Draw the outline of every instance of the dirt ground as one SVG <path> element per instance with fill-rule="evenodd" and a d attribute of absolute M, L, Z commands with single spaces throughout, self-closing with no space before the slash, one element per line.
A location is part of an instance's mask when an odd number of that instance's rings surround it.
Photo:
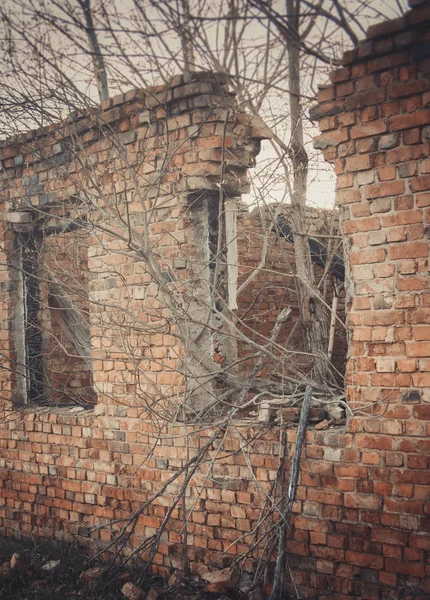
<path fill-rule="evenodd" d="M 0 600 L 127 600 L 223 600 L 245 600 L 246 596 L 237 589 L 223 590 L 224 594 L 210 589 L 211 585 L 198 576 L 191 576 L 186 579 L 176 573 L 167 581 L 155 576 L 149 577 L 142 583 L 138 583 L 142 572 L 142 565 L 127 565 L 121 568 L 114 568 L 112 564 L 89 562 L 88 556 L 78 549 L 64 544 L 49 544 L 34 540 L 19 541 L 0 537 Z M 139 584 L 139 588 L 130 595 L 124 596 L 121 590 L 125 584 L 132 587 Z M 95 570 L 95 577 L 90 576 Z"/>
<path fill-rule="evenodd" d="M 120 590 L 126 581 L 132 581 L 138 577 L 137 573 L 123 570 L 118 573 L 108 573 L 100 577 L 96 583 L 87 582 L 81 575 L 88 566 L 88 557 L 78 551 L 63 545 L 49 545 L 34 541 L 16 541 L 0 537 L 0 600 L 110 600 L 125 599 Z M 144 588 L 159 587 L 161 592 L 163 584 L 162 579 L 152 578 L 146 582 Z M 9 566 L 13 553 L 18 553 L 20 558 L 18 566 L 12 569 Z M 56 566 L 49 570 L 42 568 L 50 561 L 60 561 Z"/>

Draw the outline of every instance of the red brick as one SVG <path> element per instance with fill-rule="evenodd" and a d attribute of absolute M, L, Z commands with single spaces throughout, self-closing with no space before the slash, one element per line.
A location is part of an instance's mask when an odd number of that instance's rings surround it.
<path fill-rule="evenodd" d="M 411 421 L 405 423 L 405 431 L 406 435 L 417 436 L 425 436 L 426 434 L 426 424 L 421 422 Z"/>
<path fill-rule="evenodd" d="M 414 177 L 410 182 L 410 188 L 412 192 L 419 192 L 423 191 L 430 190 L 430 175 L 425 175 L 418 177 Z"/>
<path fill-rule="evenodd" d="M 315 557 L 338 562 L 344 560 L 344 556 L 345 554 L 343 549 L 336 548 L 327 546 L 314 546 L 310 545 L 310 554 Z"/>
<path fill-rule="evenodd" d="M 414 325 L 430 324 L 430 308 L 418 308 L 407 311 L 407 322 Z"/>
<path fill-rule="evenodd" d="M 356 224 L 357 231 L 361 232 L 374 231 L 380 229 L 380 218 L 373 216 L 370 217 L 359 219 L 353 222 Z"/>
<path fill-rule="evenodd" d="M 372 156 L 367 154 L 362 155 L 354 156 L 346 158 L 346 167 L 347 171 L 352 172 L 361 171 L 371 169 L 373 165 Z"/>
<path fill-rule="evenodd" d="M 367 137 L 369 138 L 364 138 L 358 139 L 355 143 L 357 152 L 361 154 L 367 154 L 377 152 L 378 148 L 377 138 Z M 375 158 L 375 165 L 378 166 L 378 160 L 380 160 L 377 153 L 374 158 Z M 366 115 L 368 118 L 369 114 L 367 110 Z M 357 182 L 362 178 L 357 177 Z"/>
<path fill-rule="evenodd" d="M 393 573 L 382 572 L 384 571 L 380 572 L 379 573 L 379 579 L 382 584 L 387 585 L 393 587 L 397 587 L 397 577 L 398 576 Z"/>
<path fill-rule="evenodd" d="M 335 86 L 326 86 L 323 88 L 318 90 L 317 97 L 318 102 L 320 103 L 324 102 L 328 100 L 333 100 L 335 97 Z"/>
<path fill-rule="evenodd" d="M 430 420 L 430 406 L 424 401 L 430 375 L 429 337 L 430 299 L 428 276 L 428 243 L 424 241 L 424 224 L 430 222 L 430 202 L 429 193 L 412 194 L 428 188 L 428 144 L 422 144 L 422 125 L 415 123 L 423 113 L 414 94 L 429 82 L 417 78 L 418 64 L 368 78 L 365 63 L 350 67 L 359 79 L 351 82 L 349 70 L 337 73 L 337 93 L 349 96 L 342 102 L 329 102 L 321 109 L 324 138 L 337 145 L 351 133 L 356 142 L 345 142 L 337 156 L 333 146 L 325 154 L 335 163 L 346 236 L 354 246 L 350 256 L 354 286 L 349 322 L 354 340 L 350 348 L 348 397 L 368 414 L 351 420 L 347 434 L 329 429 L 324 435 L 309 431 L 293 518 L 295 533 L 288 550 L 304 558 L 303 587 L 317 587 L 308 570 L 337 575 L 324 579 L 324 589 L 345 597 L 377 598 L 375 569 L 382 569 L 379 582 L 395 587 L 398 579 L 387 560 L 413 564 L 415 570 L 429 548 L 423 537 L 409 531 L 419 531 L 428 512 L 426 486 L 430 485 L 427 459 L 430 449 L 424 420 Z M 29 434 L 29 441 L 0 439 L 2 457 L 15 462 L 14 489 L 1 489 L 8 509 L 39 511 L 44 518 L 54 506 L 57 516 L 73 520 L 69 508 L 93 525 L 91 518 L 123 518 L 183 464 L 186 444 L 182 435 L 168 435 L 161 445 L 150 450 L 154 429 L 136 409 L 132 419 L 116 419 L 114 406 L 107 407 L 103 430 L 92 422 L 83 444 L 81 416 L 71 418 L 48 414 L 31 423 L 41 429 L 18 429 Z M 195 536 L 195 547 L 211 549 L 204 559 L 208 561 L 238 538 L 241 531 L 248 533 L 258 522 L 260 506 L 276 475 L 279 430 L 267 427 L 248 455 L 261 489 L 253 482 L 237 440 L 224 440 L 222 472 L 205 489 L 190 521 L 190 534 Z M 166 385 L 174 382 L 175 362 L 163 371 L 171 336 L 162 339 L 148 353 L 148 364 Z M 101 351 L 101 338 L 95 338 L 96 366 L 101 382 L 110 383 L 129 368 L 119 356 L 114 362 Z M 198 170 L 198 161 L 218 164 L 222 157 L 211 148 L 194 152 L 190 143 L 174 161 L 175 178 L 187 160 L 187 170 Z M 142 537 L 162 521 L 173 498 L 165 496 L 141 519 Z M 247 293 L 249 305 L 260 301 L 265 337 L 273 324 L 270 304 L 257 287 Z M 47 467 L 57 461 L 61 480 L 47 489 L 38 490 Z M 193 145 L 217 144 L 223 118 L 206 128 L 203 140 L 192 141 Z M 168 247 L 166 233 L 185 234 L 168 223 L 154 223 L 163 253 Z M 102 438 L 112 430 L 126 432 L 133 447 L 129 456 L 116 441 Z M 412 385 L 423 392 L 420 405 L 402 405 L 401 397 Z M 41 455 L 33 467 L 42 469 L 33 483 L 20 468 L 34 459 L 35 452 Z M 408 56 L 382 57 L 371 62 L 371 69 L 382 69 Z M 154 131 L 145 135 L 152 155 L 162 150 Z M 172 539 L 180 543 L 180 514 L 175 508 Z M 227 550 L 230 556 L 247 551 L 245 538 Z M 127 467 L 140 466 L 148 452 L 154 453 L 147 465 L 132 476 Z M 277 266 L 278 297 L 285 293 L 282 267 Z M 392 97 L 409 97 L 406 101 L 381 104 L 387 92 Z M 158 458 L 167 458 L 172 462 L 165 471 L 155 468 Z M 118 125 L 120 131 L 132 131 L 129 116 Z M 198 438 L 196 446 L 205 442 L 212 431 L 209 426 Z M 118 480 L 118 487 L 106 484 L 109 469 Z M 372 48 L 381 52 L 392 39 L 380 40 Z M 49 504 L 31 505 L 39 492 Z M 319 95 L 331 101 L 334 88 Z M 290 445 L 295 442 L 296 430 L 288 431 Z M 402 133 L 393 134 L 390 128 L 393 121 Z M 114 394 L 124 394 L 119 383 L 115 383 Z M 94 481 L 82 481 L 87 469 Z M 64 446 L 69 454 L 55 458 Z M 239 144 L 239 139 L 229 135 L 229 143 Z M 405 130 L 405 119 L 416 125 Z M 84 494 L 94 495 L 86 506 Z M 236 482 L 241 491 L 227 489 Z M 314 519 L 303 513 L 307 510 L 317 515 Z M 374 202 L 361 201 L 367 193 Z M 159 164 L 153 155 L 151 170 Z M 410 535 L 410 548 L 402 553 Z M 355 112 L 333 114 L 346 109 Z M 78 455 L 82 468 L 76 469 Z M 374 120 L 378 112 L 384 119 Z M 179 136 L 168 138 L 177 143 Z M 112 263 L 126 258 L 112 258 Z"/>
<path fill-rule="evenodd" d="M 320 489 L 309 488 L 307 492 L 307 499 L 311 501 L 319 502 L 323 504 L 338 505 L 342 505 L 343 501 L 343 497 L 342 493 L 338 492 L 329 491 Z"/>
<path fill-rule="evenodd" d="M 405 548 L 404 553 L 404 557 L 405 561 L 418 561 L 423 562 L 424 554 L 421 550 L 416 549 L 412 548 Z"/>
<path fill-rule="evenodd" d="M 407 344 L 407 357 L 430 357 L 430 342 L 412 342 Z"/>
<path fill-rule="evenodd" d="M 380 310 L 376 311 L 372 311 L 364 313 L 363 318 L 363 324 L 366 326 L 373 326 L 398 325 L 404 323 L 404 316 L 401 311 L 391 310 Z"/>
<path fill-rule="evenodd" d="M 344 67 L 342 68 L 336 69 L 336 70 L 330 73 L 330 79 L 332 83 L 337 83 L 342 82 L 348 80 L 350 76 L 350 72 L 351 72 L 349 67 Z"/>
<path fill-rule="evenodd" d="M 386 450 L 391 450 L 392 446 L 392 438 L 389 436 L 380 435 L 356 434 L 355 439 L 355 443 L 358 448 L 364 448 Z"/>
<path fill-rule="evenodd" d="M 345 174 L 343 175 L 339 175 L 337 178 L 337 189 L 343 189 L 352 187 L 354 182 L 354 178 L 353 174 Z"/>
<path fill-rule="evenodd" d="M 408 460 L 407 464 L 408 468 L 413 469 L 426 469 L 427 467 L 427 457 L 422 455 L 408 455 Z"/>
<path fill-rule="evenodd" d="M 346 107 L 349 112 L 357 109 L 365 108 L 372 105 L 379 105 L 386 99 L 386 92 L 384 88 L 375 89 L 375 84 L 374 77 L 370 76 L 359 80 L 357 83 L 357 90 L 363 93 L 357 93 L 346 99 Z"/>
<path fill-rule="evenodd" d="M 388 258 L 393 260 L 426 257 L 429 255 L 429 242 L 412 242 L 410 243 L 403 243 L 399 245 L 395 246 L 389 246 L 388 251 Z"/>
<path fill-rule="evenodd" d="M 382 549 L 383 554 L 385 558 L 391 558 L 398 559 L 402 558 L 403 551 L 403 547 L 386 544 L 383 544 Z"/>
<path fill-rule="evenodd" d="M 422 101 L 421 96 L 415 96 L 400 100 L 400 107 L 402 113 L 413 113 L 418 110 L 422 107 Z M 411 143 L 418 143 L 418 139 L 417 141 Z"/>
<path fill-rule="evenodd" d="M 372 121 L 363 125 L 356 125 L 351 128 L 351 135 L 352 139 L 357 139 L 366 137 L 375 136 L 387 132 L 387 124 L 385 120 L 378 120 L 376 121 Z"/>
<path fill-rule="evenodd" d="M 356 508 L 370 510 L 379 510 L 381 507 L 381 502 L 380 498 L 376 495 L 370 493 L 368 494 L 353 494 L 345 493 L 345 507 L 352 508 Z"/>
<path fill-rule="evenodd" d="M 328 146 L 337 146 L 342 143 L 348 141 L 348 132 L 346 128 L 344 129 L 337 129 L 329 131 L 325 131 L 321 135 L 314 138 L 314 145 L 316 148 L 320 148 L 324 149 Z"/>
<path fill-rule="evenodd" d="M 371 264 L 376 263 L 383 262 L 385 258 L 385 250 L 382 248 L 376 248 L 358 252 L 352 252 L 350 255 L 350 262 L 352 265 L 365 264 Z"/>
<path fill-rule="evenodd" d="M 384 510 L 390 512 L 403 514 L 404 513 L 418 514 L 419 515 L 423 514 L 423 502 L 416 501 L 410 500 L 395 500 L 391 498 L 385 498 L 384 503 Z"/>
<path fill-rule="evenodd" d="M 367 39 L 376 39 L 387 36 L 394 33 L 399 32 L 403 32 L 406 27 L 406 20 L 404 16 L 402 16 L 395 19 L 392 19 L 378 23 L 369 27 L 367 33 Z M 391 62 L 386 64 L 389 66 L 392 66 Z M 391 50 L 391 45 L 389 49 Z"/>
<path fill-rule="evenodd" d="M 430 551 L 430 536 L 427 534 L 424 533 L 420 534 L 410 534 L 409 541 L 410 545 L 414 548 L 422 549 L 423 550 Z"/>
<path fill-rule="evenodd" d="M 321 544 L 326 545 L 327 541 L 327 534 L 322 532 L 312 532 L 314 531 L 310 532 L 310 540 L 312 544 Z"/>
<path fill-rule="evenodd" d="M 385 71 L 389 73 L 392 68 L 399 65 L 408 64 L 408 54 L 405 52 L 400 52 L 395 54 L 389 54 L 385 56 L 371 60 L 368 64 L 368 69 L 370 73 L 378 71 Z M 391 22 L 389 21 L 385 23 L 388 25 Z"/>
<path fill-rule="evenodd" d="M 399 527 L 399 516 L 397 515 L 386 513 L 382 512 L 384 513 L 381 513 L 381 525 L 383 525 L 391 527 Z"/>
<path fill-rule="evenodd" d="M 393 490 L 392 495 L 404 498 L 413 498 L 414 496 L 414 486 L 410 484 L 396 484 L 393 486 Z M 420 499 L 417 496 L 416 499 Z"/>
<path fill-rule="evenodd" d="M 347 562 L 353 565 L 356 565 L 362 567 L 368 567 L 374 569 L 379 570 L 383 569 L 384 561 L 383 557 L 368 553 L 362 553 L 350 551 L 346 551 L 345 556 Z"/>
<path fill-rule="evenodd" d="M 394 196 L 402 194 L 405 192 L 405 186 L 404 181 L 400 180 L 390 182 L 377 185 L 366 186 L 365 191 L 365 195 L 366 199 L 382 198 L 383 197 Z"/>
<path fill-rule="evenodd" d="M 418 194 L 416 195 L 417 207 L 421 208 L 422 207 L 426 207 L 430 206 L 430 193 L 421 193 L 423 194 Z"/>
<path fill-rule="evenodd" d="M 350 204 L 360 202 L 361 196 L 360 190 L 350 189 L 344 189 L 336 191 L 336 201 L 338 205 Z"/>
<path fill-rule="evenodd" d="M 301 477 L 301 481 L 302 485 L 314 487 L 319 485 L 319 476 L 314 474 L 302 473 Z"/>
<path fill-rule="evenodd" d="M 394 180 L 396 177 L 396 167 L 392 166 L 388 166 L 386 167 L 382 167 L 378 168 L 378 175 L 379 181 L 387 181 Z"/>
<path fill-rule="evenodd" d="M 373 452 L 363 451 L 362 454 L 362 461 L 364 464 L 373 465 L 379 465 L 381 461 L 381 457 L 379 453 Z"/>
<path fill-rule="evenodd" d="M 402 423 L 396 420 L 390 420 L 388 419 L 383 421 L 382 426 L 382 432 L 391 435 L 401 435 L 403 431 L 403 427 Z"/>
<path fill-rule="evenodd" d="M 402 164 L 408 162 L 412 160 L 416 160 L 426 156 L 425 144 L 416 146 L 401 146 L 389 151 L 386 156 L 387 163 L 392 164 Z"/>
<path fill-rule="evenodd" d="M 410 114 L 404 114 L 392 117 L 391 121 L 391 125 L 392 131 L 396 131 L 426 125 L 430 122 L 430 110 L 420 110 L 422 111 L 417 111 Z"/>
<path fill-rule="evenodd" d="M 380 496 L 391 496 L 393 488 L 393 484 L 392 484 L 388 482 L 375 482 L 374 487 L 374 492 Z"/>
<path fill-rule="evenodd" d="M 425 573 L 425 568 L 424 564 L 415 563 L 398 560 L 391 558 L 392 559 L 387 558 L 385 561 L 385 568 L 387 571 L 417 577 L 424 577 Z"/>
<path fill-rule="evenodd" d="M 402 135 L 403 144 L 407 146 L 413 145 L 416 144 L 420 144 L 422 140 L 421 137 L 421 132 L 419 127 L 413 129 L 405 130 Z M 400 172 L 399 170 L 399 174 L 401 174 Z"/>
<path fill-rule="evenodd" d="M 408 96 L 421 93 L 427 90 L 429 86 L 428 80 L 424 79 L 421 79 L 413 81 L 409 81 L 402 83 L 398 83 L 393 85 L 389 87 L 388 92 L 388 96 L 391 98 L 396 98 Z"/>
<path fill-rule="evenodd" d="M 371 536 L 372 540 L 383 543 L 406 546 L 408 540 L 408 533 L 401 531 L 391 529 L 383 528 L 378 528 L 376 527 L 372 529 Z"/>
<path fill-rule="evenodd" d="M 322 521 L 319 519 L 314 519 L 306 517 L 300 516 L 301 517 L 295 516 L 294 519 L 294 524 L 297 529 L 301 529 L 313 531 L 326 532 L 329 530 L 329 523 Z"/>

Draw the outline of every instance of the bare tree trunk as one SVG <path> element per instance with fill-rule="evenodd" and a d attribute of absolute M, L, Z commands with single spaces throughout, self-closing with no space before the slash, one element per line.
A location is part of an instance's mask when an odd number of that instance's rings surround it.
<path fill-rule="evenodd" d="M 329 317 L 326 309 L 320 299 L 317 291 L 307 237 L 306 222 L 306 207 L 308 164 L 308 156 L 304 145 L 302 107 L 301 103 L 300 68 L 299 26 L 300 0 L 286 0 L 288 23 L 292 34 L 286 37 L 289 66 L 288 70 L 291 136 L 291 156 L 293 164 L 293 184 L 291 222 L 294 235 L 294 246 L 296 266 L 296 282 L 306 350 L 312 355 L 313 376 L 317 382 L 332 382 L 333 378 L 327 356 L 329 333 Z"/>
<path fill-rule="evenodd" d="M 101 101 L 108 99 L 109 93 L 107 74 L 104 59 L 97 37 L 95 29 L 91 6 L 91 0 L 77 0 L 83 12 L 85 20 L 85 28 L 92 56 L 94 68 L 99 95 Z"/>
<path fill-rule="evenodd" d="M 190 9 L 188 0 L 182 0 L 183 18 L 184 20 L 183 25 L 180 31 L 180 35 L 184 62 L 184 76 L 186 81 L 191 80 L 191 73 L 195 68 L 194 46 L 190 30 Z"/>

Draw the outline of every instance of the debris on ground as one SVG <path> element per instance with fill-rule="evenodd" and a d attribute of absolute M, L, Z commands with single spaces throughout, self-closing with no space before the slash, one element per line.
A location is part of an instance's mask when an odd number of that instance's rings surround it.
<path fill-rule="evenodd" d="M 240 597 L 246 600 L 265 600 L 266 597 L 261 587 L 255 584 L 253 574 L 245 574 L 241 579 L 238 585 L 238 589 L 240 593 Z"/>
<path fill-rule="evenodd" d="M 24 562 L 18 553 L 14 553 L 11 558 L 10 562 L 10 566 L 11 570 L 13 570 L 21 574 L 27 574 L 27 569 Z"/>
<path fill-rule="evenodd" d="M 251 597 L 255 600 L 260 600 L 260 590 L 249 584 L 244 586 L 238 570 L 232 567 L 186 575 L 180 571 L 176 571 L 167 579 L 150 575 L 142 581 L 142 564 L 128 564 L 121 566 L 114 563 L 91 564 L 91 559 L 82 550 L 62 544 L 46 544 L 11 540 L 7 538 L 0 538 L 0 600 L 81 600 L 234 600 Z"/>
<path fill-rule="evenodd" d="M 124 584 L 121 590 L 123 596 L 129 600 L 146 600 L 147 597 L 144 591 L 139 588 L 132 583 L 128 582 Z"/>
<path fill-rule="evenodd" d="M 11 566 L 9 561 L 5 561 L 0 567 L 0 576 L 6 577 L 9 576 L 9 575 L 11 571 Z"/>
<path fill-rule="evenodd" d="M 173 588 L 177 586 L 180 582 L 180 580 L 177 574 L 175 573 L 173 573 L 168 580 L 168 586 L 169 588 Z"/>
<path fill-rule="evenodd" d="M 239 580 L 239 573 L 237 569 L 231 568 L 226 568 L 221 570 L 209 572 L 201 573 L 201 578 L 207 583 L 204 588 L 204 592 L 223 593 L 236 587 Z"/>
<path fill-rule="evenodd" d="M 126 581 L 117 579 L 110 581 L 106 578 L 101 577 L 98 581 L 90 583 L 80 576 L 86 569 L 89 558 L 84 552 L 75 547 L 59 543 L 45 543 L 32 540 L 16 540 L 0 537 L 0 600 L 118 600 L 122 598 L 120 587 Z M 106 567 L 96 566 L 97 572 L 106 572 Z M 127 577 L 131 578 L 129 572 Z"/>
<path fill-rule="evenodd" d="M 43 564 L 41 568 L 42 571 L 48 571 L 48 572 L 53 570 L 59 565 L 61 561 L 59 559 L 57 560 L 51 560 Z"/>
<path fill-rule="evenodd" d="M 101 577 L 105 575 L 107 569 L 105 568 L 99 567 L 95 567 L 86 570 L 81 573 L 80 578 L 84 580 L 88 583 L 93 584 L 99 581 Z"/>

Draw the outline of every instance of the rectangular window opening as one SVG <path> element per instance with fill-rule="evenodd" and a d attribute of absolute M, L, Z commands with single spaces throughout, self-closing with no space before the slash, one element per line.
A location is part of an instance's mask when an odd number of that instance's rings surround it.
<path fill-rule="evenodd" d="M 93 385 L 91 353 L 88 251 L 88 235 L 85 229 L 77 227 L 65 231 L 55 227 L 46 227 L 42 225 L 27 231 L 16 231 L 13 263 L 17 273 L 16 282 L 17 296 L 16 300 L 14 333 L 16 362 L 16 385 L 15 396 L 17 403 L 62 406 L 88 406 L 95 403 L 96 397 Z"/>

